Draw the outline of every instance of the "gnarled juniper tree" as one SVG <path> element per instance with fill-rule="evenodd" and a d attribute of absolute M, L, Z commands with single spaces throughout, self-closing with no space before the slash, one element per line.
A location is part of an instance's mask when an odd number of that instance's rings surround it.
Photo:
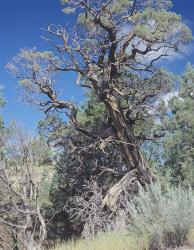
<path fill-rule="evenodd" d="M 63 112 L 69 119 L 69 123 L 77 132 L 100 143 L 95 143 L 96 147 L 100 145 L 104 147 L 112 142 L 120 145 L 120 152 L 129 172 L 123 177 L 126 182 L 130 177 L 129 171 L 133 170 L 139 183 L 143 185 L 152 182 L 154 178 L 141 152 L 139 145 L 140 141 L 152 138 L 134 132 L 133 126 L 138 119 L 145 120 L 156 115 L 154 111 L 154 106 L 159 97 L 169 91 L 171 83 L 171 78 L 167 72 L 156 67 L 156 63 L 161 59 L 179 51 L 192 37 L 190 30 L 181 21 L 181 17 L 169 11 L 172 1 L 160 0 L 136 0 L 132 1 L 126 0 L 61 0 L 66 14 L 74 15 L 77 20 L 75 27 L 71 25 L 61 26 L 49 25 L 47 30 L 50 37 L 45 39 L 51 43 L 56 53 L 40 52 L 34 49 L 23 49 L 8 67 L 20 79 L 20 83 L 25 94 L 27 101 L 39 106 L 47 113 L 51 111 Z M 60 93 L 56 77 L 57 73 L 68 74 L 72 71 L 77 77 L 77 81 L 73 83 L 93 93 L 100 102 L 104 104 L 109 117 L 109 128 L 92 131 L 81 123 L 77 116 L 78 108 L 75 103 L 65 100 Z M 69 144 L 75 149 L 76 145 Z M 63 81 L 69 81 L 68 77 Z"/>

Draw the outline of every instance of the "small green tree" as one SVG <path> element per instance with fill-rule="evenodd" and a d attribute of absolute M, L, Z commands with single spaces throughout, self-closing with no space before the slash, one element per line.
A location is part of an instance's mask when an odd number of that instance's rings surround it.
<path fill-rule="evenodd" d="M 175 96 L 169 101 L 168 106 L 169 111 L 167 115 L 163 118 L 163 125 L 166 131 L 166 137 L 164 137 L 164 152 L 163 156 L 164 164 L 163 171 L 168 174 L 172 183 L 178 184 L 182 184 L 187 186 L 190 185 L 194 186 L 194 129 L 193 131 L 194 125 L 194 65 L 188 65 L 184 74 L 179 80 L 179 87 L 177 95 Z"/>

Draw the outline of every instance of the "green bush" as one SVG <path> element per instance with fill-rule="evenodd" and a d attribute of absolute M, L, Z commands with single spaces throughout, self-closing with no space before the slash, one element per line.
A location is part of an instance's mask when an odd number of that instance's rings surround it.
<path fill-rule="evenodd" d="M 185 190 L 178 188 L 173 188 L 169 186 L 162 188 L 160 184 L 156 184 L 148 187 L 144 190 L 140 190 L 138 196 L 131 201 L 128 205 L 129 211 L 131 215 L 131 221 L 130 230 L 139 234 L 145 237 L 149 240 L 150 249 L 166 249 L 166 247 L 173 247 L 182 245 L 186 239 L 187 234 L 194 224 L 194 197 L 191 189 Z"/>

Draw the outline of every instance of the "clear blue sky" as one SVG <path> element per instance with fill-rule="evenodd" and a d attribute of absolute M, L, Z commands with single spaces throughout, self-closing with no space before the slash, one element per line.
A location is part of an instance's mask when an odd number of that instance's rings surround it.
<path fill-rule="evenodd" d="M 42 32 L 40 28 L 45 27 L 50 23 L 59 24 L 63 24 L 72 22 L 61 12 L 60 0 L 1 0 L 0 7 L 0 84 L 4 84 L 4 91 L 7 102 L 7 104 L 1 112 L 6 123 L 13 119 L 21 122 L 25 126 L 30 129 L 34 129 L 36 127 L 37 121 L 41 119 L 44 115 L 42 112 L 38 111 L 18 100 L 17 81 L 5 71 L 5 65 L 21 48 L 28 47 L 30 48 L 35 46 L 39 49 L 45 49 L 46 43 L 41 38 Z M 173 9 L 176 13 L 181 14 L 184 20 L 194 32 L 194 0 L 174 0 L 174 5 Z M 189 49 L 184 57 L 179 57 L 166 63 L 166 65 L 172 72 L 181 73 L 184 69 L 186 63 L 190 62 L 194 64 L 194 44 L 189 46 Z M 82 98 L 82 94 L 74 87 L 66 85 L 66 95 L 75 96 L 75 100 L 78 101 Z"/>

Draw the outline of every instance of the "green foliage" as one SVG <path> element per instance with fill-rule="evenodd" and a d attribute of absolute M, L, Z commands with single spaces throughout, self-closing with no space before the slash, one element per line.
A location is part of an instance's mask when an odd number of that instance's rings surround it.
<path fill-rule="evenodd" d="M 194 129 L 193 131 L 194 123 L 194 83 L 194 68 L 192 65 L 188 65 L 184 75 L 179 79 L 180 85 L 177 96 L 174 96 L 170 101 L 168 106 L 169 112 L 163 119 L 163 125 L 165 129 L 167 134 L 163 141 L 164 151 L 163 149 L 164 155 L 163 153 L 164 165 L 163 170 L 169 177 L 171 182 L 177 185 L 179 184 L 187 186 L 190 185 L 194 186 Z"/>
<path fill-rule="evenodd" d="M 110 168 L 117 171 L 122 168 L 123 164 L 122 157 L 119 152 L 117 143 L 108 145 L 103 152 L 103 144 L 102 149 L 90 146 L 91 145 L 95 145 L 95 140 L 92 138 L 88 138 L 79 133 L 74 129 L 70 127 L 58 116 L 50 114 L 46 120 L 40 122 L 40 131 L 47 136 L 50 143 L 54 142 L 60 150 L 57 157 L 52 182 L 50 189 L 50 201 L 52 205 L 53 212 L 62 210 L 67 201 L 73 196 L 82 195 L 84 191 L 84 184 L 93 180 L 96 180 L 102 188 L 102 189 L 107 190 L 111 184 L 117 182 L 120 177 L 120 174 L 115 175 L 112 173 L 107 171 L 103 171 L 103 168 Z M 109 123 L 107 123 L 108 115 L 103 104 L 96 99 L 93 95 L 88 95 L 87 100 L 82 106 L 78 114 L 78 121 L 86 128 L 97 132 L 102 130 L 110 129 L 111 127 Z M 71 138 L 72 142 L 77 149 L 75 147 L 74 151 L 70 151 L 71 147 L 68 143 L 68 138 Z"/>
<path fill-rule="evenodd" d="M 138 13 L 134 15 L 133 19 L 136 24 L 135 27 L 135 32 L 138 37 L 151 41 L 155 41 L 160 42 L 164 41 L 166 39 L 170 39 L 172 33 L 176 30 L 177 34 L 181 35 L 179 38 L 181 43 L 182 42 L 192 39 L 192 35 L 190 30 L 188 29 L 186 25 L 180 24 L 181 17 L 176 14 L 175 13 L 163 10 L 161 11 L 156 11 L 148 9 L 143 12 L 138 12 Z"/>
<path fill-rule="evenodd" d="M 105 105 L 101 102 L 98 101 L 93 94 L 88 94 L 87 98 L 85 102 L 82 106 L 82 108 L 78 114 L 78 120 L 86 126 L 96 129 L 101 127 L 103 123 L 105 124 L 108 116 L 107 111 Z"/>
<path fill-rule="evenodd" d="M 144 190 L 140 190 L 139 194 L 129 203 L 128 208 L 131 215 L 132 223 L 130 226 L 130 229 L 143 236 L 148 238 L 150 246 L 150 249 L 166 249 L 165 247 L 182 245 L 186 239 L 187 234 L 194 225 L 194 198 L 193 193 L 191 189 L 185 190 L 178 188 L 173 188 L 169 186 L 166 186 L 162 188 L 160 184 L 156 184 L 148 187 Z"/>
<path fill-rule="evenodd" d="M 84 27 L 88 33 L 86 43 L 90 40 L 99 40 L 95 35 L 99 36 L 102 31 L 102 36 L 104 36 L 103 29 L 99 26 L 97 27 L 94 13 L 92 14 L 88 9 L 93 8 L 97 11 L 99 6 L 104 5 L 104 9 L 100 10 L 99 21 L 102 25 L 112 29 L 115 25 L 120 26 L 118 30 L 122 30 L 125 26 L 126 32 L 133 32 L 136 39 L 142 39 L 142 43 L 144 46 L 148 43 L 153 43 L 153 49 L 158 49 L 158 47 L 164 47 L 166 51 L 174 48 L 179 50 L 179 46 L 187 42 L 193 38 L 189 28 L 181 22 L 181 17 L 175 13 L 168 11 L 172 6 L 172 1 L 162 0 L 135 1 L 127 0 L 113 0 L 109 2 L 102 0 L 97 4 L 93 0 L 89 4 L 89 8 L 85 9 L 84 4 L 82 4 L 78 1 L 64 0 L 60 0 L 64 8 L 63 10 L 66 14 L 73 13 L 79 8 L 78 23 Z M 125 17 L 122 22 L 118 21 L 122 15 L 126 17 L 128 14 L 128 24 L 124 21 Z M 96 30 L 95 34 L 91 38 L 91 31 Z M 164 46 L 161 46 L 162 42 Z"/>
<path fill-rule="evenodd" d="M 75 12 L 75 9 L 74 8 L 66 7 L 68 8 L 64 8 L 63 11 L 65 14 L 70 14 Z"/>
<path fill-rule="evenodd" d="M 39 194 L 38 201 L 41 206 L 48 207 L 50 204 L 50 191 L 52 183 L 53 176 L 54 174 L 54 170 L 52 166 L 42 166 L 44 167 L 39 167 L 39 169 L 36 169 L 36 173 L 43 176 L 42 177 L 41 184 L 39 188 Z"/>
<path fill-rule="evenodd" d="M 21 49 L 19 54 L 17 58 L 15 57 L 14 56 L 13 61 L 17 61 L 21 63 L 20 67 L 12 62 L 7 64 L 6 67 L 8 70 L 14 74 L 18 74 L 20 71 L 24 75 L 26 75 L 26 77 L 21 77 L 19 81 L 19 86 L 21 91 L 22 89 L 24 99 L 27 98 L 31 103 L 34 97 L 39 97 L 39 96 L 41 92 L 36 83 L 35 85 L 34 82 L 33 77 L 36 76 L 37 80 L 41 82 L 41 84 L 52 75 L 53 79 L 55 74 L 52 74 L 50 71 L 48 74 L 48 69 L 55 68 L 50 66 L 50 61 L 51 61 L 57 66 L 59 66 L 59 62 L 57 57 L 54 56 L 52 52 L 48 51 L 43 51 L 41 52 L 36 50 L 36 48 L 31 48 L 33 49 Z M 47 70 L 47 75 L 45 78 L 44 75 Z M 27 94 L 31 91 L 30 95 Z M 53 81 L 52 84 L 54 83 Z"/>
<path fill-rule="evenodd" d="M 112 13 L 120 13 L 125 12 L 127 8 L 131 8 L 133 5 L 133 1 L 129 0 L 118 0 L 120 1 L 113 0 L 111 6 L 110 4 L 110 9 Z"/>

